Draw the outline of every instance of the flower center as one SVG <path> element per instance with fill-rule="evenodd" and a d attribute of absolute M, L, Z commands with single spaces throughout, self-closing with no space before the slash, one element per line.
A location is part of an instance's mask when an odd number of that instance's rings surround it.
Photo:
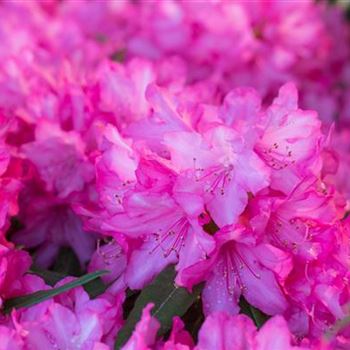
<path fill-rule="evenodd" d="M 276 142 L 270 147 L 265 147 L 261 149 L 262 155 L 269 166 L 276 170 L 281 170 L 295 163 L 295 159 L 293 157 L 293 153 L 289 146 L 290 145 L 284 145 L 286 146 L 282 147 Z"/>
<path fill-rule="evenodd" d="M 238 286 L 243 292 L 247 289 L 246 285 L 242 282 L 242 275 L 245 269 L 251 274 L 254 278 L 259 279 L 261 278 L 260 274 L 255 271 L 254 267 L 250 266 L 243 256 L 239 253 L 238 249 L 230 244 L 230 247 L 226 248 L 223 254 L 223 269 L 222 273 L 226 283 L 226 287 L 230 295 L 234 294 L 235 287 Z"/>
<path fill-rule="evenodd" d="M 173 252 L 175 253 L 177 258 L 178 258 L 181 250 L 184 245 L 184 241 L 187 233 L 190 227 L 190 225 L 188 221 L 185 217 L 181 217 L 172 224 L 165 230 L 161 229 L 154 233 L 155 239 L 157 243 L 155 247 L 149 252 L 151 254 L 160 248 L 163 252 L 163 256 L 166 258 Z"/>
<path fill-rule="evenodd" d="M 208 169 L 200 168 L 195 167 L 195 180 L 198 182 L 205 182 L 205 191 L 213 195 L 218 192 L 219 194 L 224 195 L 226 186 L 232 181 L 233 175 L 232 173 L 234 168 L 232 164 L 226 166 L 222 165 L 213 166 Z"/>

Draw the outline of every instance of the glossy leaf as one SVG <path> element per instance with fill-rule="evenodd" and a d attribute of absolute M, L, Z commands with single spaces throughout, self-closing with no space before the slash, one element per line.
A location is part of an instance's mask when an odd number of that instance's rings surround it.
<path fill-rule="evenodd" d="M 240 309 L 241 313 L 246 315 L 251 318 L 257 327 L 260 328 L 269 318 L 269 316 L 263 313 L 259 310 L 253 306 L 248 303 L 243 297 L 241 297 L 239 305 L 240 305 Z"/>
<path fill-rule="evenodd" d="M 38 266 L 33 265 L 28 272 L 28 273 L 39 276 L 40 277 L 44 280 L 47 285 L 53 286 L 58 282 L 67 276 L 63 274 L 53 271 L 43 269 L 36 267 Z"/>
<path fill-rule="evenodd" d="M 14 308 L 29 307 L 40 303 L 70 290 L 79 286 L 83 286 L 88 283 L 109 272 L 105 270 L 103 270 L 90 273 L 85 275 L 63 285 L 59 287 L 46 290 L 38 291 L 27 295 L 5 300 L 3 312 L 8 313 Z"/>
<path fill-rule="evenodd" d="M 162 335 L 168 331 L 172 325 L 173 316 L 183 316 L 190 307 L 198 298 L 202 288 L 201 285 L 195 287 L 192 293 L 189 293 L 185 288 L 179 287 L 174 284 L 175 274 L 175 269 L 171 266 L 162 271 L 155 279 L 153 282 L 143 289 L 136 301 L 134 307 L 130 313 L 123 328 L 122 328 L 118 334 L 115 345 L 115 349 L 120 349 L 127 341 L 131 335 L 138 321 L 140 320 L 143 308 L 149 303 L 153 303 L 152 315 L 157 318 L 161 326 L 158 334 Z"/>

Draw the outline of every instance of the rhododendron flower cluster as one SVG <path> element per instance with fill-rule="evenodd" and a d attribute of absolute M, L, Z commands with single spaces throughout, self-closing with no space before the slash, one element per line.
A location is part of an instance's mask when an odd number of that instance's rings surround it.
<path fill-rule="evenodd" d="M 350 27 L 343 4 L 308 1 L 197 1 L 3 0 L 0 9 L 0 350 L 114 350 L 213 350 L 217 349 L 282 350 L 344 350 L 350 347 L 350 144 Z"/>

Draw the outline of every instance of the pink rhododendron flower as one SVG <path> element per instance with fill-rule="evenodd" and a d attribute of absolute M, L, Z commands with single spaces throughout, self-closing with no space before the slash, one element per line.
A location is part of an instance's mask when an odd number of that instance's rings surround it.
<path fill-rule="evenodd" d="M 159 323 L 151 316 L 150 311 L 154 306 L 150 303 L 143 311 L 141 321 L 137 324 L 136 329 L 132 336 L 129 340 L 127 344 L 122 349 L 124 350 L 149 349 L 155 342 L 157 332 L 159 328 Z"/>
<path fill-rule="evenodd" d="M 0 326 L 1 343 L 0 348 L 2 350 L 11 350 L 9 349 L 18 350 L 22 350 L 24 347 L 24 343 L 20 336 L 17 334 L 15 330 L 8 328 L 4 326 Z"/>
<path fill-rule="evenodd" d="M 350 129 L 345 129 L 340 132 L 335 133 L 335 132 L 332 133 L 330 143 L 324 155 L 325 181 L 335 186 L 338 191 L 345 196 L 346 200 L 350 198 L 349 185 L 349 180 L 347 175 L 350 162 L 349 153 L 349 146 L 348 141 L 350 134 Z"/>
<path fill-rule="evenodd" d="M 79 142 L 79 138 L 74 135 L 57 130 L 50 124 L 43 123 L 37 128 L 36 141 L 23 146 L 23 150 L 25 154 L 33 163 L 36 166 L 41 178 L 44 182 L 48 191 L 52 191 L 57 194 L 59 198 L 63 198 L 74 192 L 82 190 L 86 182 L 92 180 L 93 176 L 93 171 L 90 163 L 88 163 L 84 155 L 83 145 Z"/>
<path fill-rule="evenodd" d="M 326 231 L 337 219 L 337 212 L 331 195 L 327 194 L 326 187 L 321 183 L 317 183 L 317 180 L 312 178 L 303 181 L 295 187 L 288 197 L 280 198 L 277 197 L 273 199 L 270 219 L 267 225 L 266 233 L 270 238 L 271 242 L 282 249 L 290 250 L 294 254 L 303 256 L 306 260 L 315 259 L 326 247 L 321 245 L 322 240 L 327 236 Z"/>
<path fill-rule="evenodd" d="M 145 237 L 143 242 L 139 248 L 135 249 L 131 256 L 127 266 L 126 277 L 128 285 L 132 288 L 140 288 L 168 265 L 172 263 L 177 263 L 177 269 L 181 271 L 184 268 L 200 260 L 206 259 L 207 255 L 214 249 L 214 240 L 207 234 L 203 230 L 197 220 L 197 216 L 201 213 L 201 208 L 192 208 L 193 212 L 186 212 L 168 193 L 136 192 L 126 198 L 125 202 L 126 210 L 125 214 L 116 215 L 109 223 L 114 230 L 124 233 L 133 238 L 140 237 Z M 147 258 L 148 263 L 142 270 L 137 267 Z"/>
<path fill-rule="evenodd" d="M 24 208 L 20 213 L 20 217 L 25 226 L 24 228 L 15 233 L 13 239 L 16 243 L 24 245 L 28 249 L 36 248 L 36 263 L 42 267 L 49 267 L 53 262 L 61 247 L 71 247 L 76 254 L 82 266 L 88 262 L 96 245 L 96 237 L 93 233 L 84 231 L 82 225 L 80 218 L 75 214 L 69 206 L 53 199 L 48 196 L 32 196 L 34 197 L 22 198 L 27 204 L 30 200 L 35 200 L 35 205 Z"/>
<path fill-rule="evenodd" d="M 0 305 L 2 306 L 4 299 L 14 296 L 21 292 L 22 284 L 22 277 L 27 271 L 31 263 L 30 257 L 26 252 L 13 249 L 11 246 L 5 246 L 1 244 L 0 248 Z"/>
<path fill-rule="evenodd" d="M 87 293 L 80 288 L 60 295 L 53 300 L 52 299 L 31 308 L 21 310 L 14 312 L 5 320 L 1 320 L 2 325 L 1 327 L 3 335 L 12 334 L 11 341 L 20 349 L 25 349 L 29 348 L 38 349 L 44 344 L 46 349 L 56 349 L 60 347 L 68 349 L 111 349 L 115 335 L 122 323 L 121 304 L 123 300 L 123 294 L 113 295 L 105 294 L 93 300 L 89 299 Z M 46 288 L 42 281 L 36 277 L 29 276 L 23 283 L 21 292 L 30 291 L 29 288 L 33 290 Z M 63 284 L 68 281 L 62 281 L 58 284 Z"/>
<path fill-rule="evenodd" d="M 96 161 L 96 186 L 99 193 L 101 203 L 108 212 L 110 214 L 114 214 L 123 210 L 121 203 L 122 204 L 123 195 L 136 183 L 136 171 L 138 164 L 138 160 L 139 156 L 137 151 L 133 149 L 131 144 L 129 144 L 127 140 L 123 139 L 116 128 L 114 128 L 110 125 L 108 125 L 103 135 L 103 140 L 101 144 L 102 152 L 101 156 Z"/>
<path fill-rule="evenodd" d="M 247 316 L 243 315 L 230 316 L 224 312 L 217 312 L 207 317 L 199 332 L 198 344 L 193 348 L 193 343 L 188 337 L 187 333 L 182 331 L 181 325 L 175 317 L 172 332 L 168 341 L 156 340 L 156 334 L 159 327 L 159 322 L 149 313 L 154 305 L 150 304 L 144 308 L 141 319 L 137 325 L 131 337 L 122 350 L 143 349 L 167 349 L 188 350 L 192 349 L 199 350 L 205 350 L 233 348 L 239 350 L 247 349 L 249 350 L 282 349 L 299 350 L 312 348 L 308 346 L 306 347 L 293 346 L 296 342 L 289 330 L 286 321 L 280 316 L 276 316 L 267 321 L 262 328 L 258 331 L 252 321 Z"/>
<path fill-rule="evenodd" d="M 206 284 L 203 293 L 204 310 L 207 314 L 217 311 L 225 311 L 236 315 L 239 311 L 238 302 L 241 294 L 253 305 L 270 315 L 281 313 L 287 308 L 287 302 L 278 281 L 283 282 L 291 268 L 291 261 L 287 254 L 272 246 L 265 244 L 256 245 L 254 238 L 243 228 L 235 228 L 228 228 L 216 233 L 217 247 L 213 255 L 207 260 L 193 265 L 185 270 L 179 279 L 180 283 L 190 287 L 199 282 L 205 280 Z"/>
<path fill-rule="evenodd" d="M 101 277 L 104 282 L 108 284 L 113 284 L 109 287 L 109 291 L 114 293 L 125 290 L 125 272 L 127 265 L 127 257 L 124 251 L 122 246 L 117 243 L 116 241 L 112 240 L 103 245 L 99 243 L 97 249 L 91 258 L 88 268 L 89 271 L 104 270 L 110 271 L 108 274 Z"/>
<path fill-rule="evenodd" d="M 303 336 L 309 334 L 318 337 L 327 330 L 327 328 L 337 320 L 344 318 L 347 308 L 347 303 L 349 292 L 347 281 L 349 277 L 348 238 L 344 235 L 343 228 L 333 228 L 330 232 L 326 232 L 332 244 L 328 243 L 321 255 L 317 260 L 304 262 L 296 260 L 294 269 L 286 281 L 285 287 L 295 306 L 289 309 L 287 313 L 290 325 L 294 333 Z"/>
<path fill-rule="evenodd" d="M 243 315 L 238 315 L 233 317 L 223 313 L 216 313 L 206 319 L 199 333 L 199 340 L 195 350 L 224 349 L 231 347 L 235 349 L 263 350 L 267 349 L 276 350 L 282 349 L 301 350 L 306 348 L 291 345 L 292 337 L 288 329 L 286 321 L 280 316 L 276 316 L 271 319 L 257 332 L 253 323 L 249 318 Z"/>
<path fill-rule="evenodd" d="M 257 145 L 257 149 L 260 155 L 273 170 L 272 175 L 272 188 L 289 192 L 298 181 L 312 172 L 312 163 L 318 153 L 319 143 L 321 138 L 320 127 L 320 123 L 315 112 L 299 110 L 297 104 L 297 91 L 293 85 L 286 85 L 281 88 L 278 96 L 273 102 L 266 112 L 264 131 L 261 140 Z"/>
<path fill-rule="evenodd" d="M 53 288 L 36 275 L 38 268 L 45 268 L 41 276 L 55 275 L 61 248 L 69 249 L 77 257 L 82 273 L 110 270 L 96 282 L 104 292 L 91 299 L 81 286 L 29 307 L 15 308 L 8 314 L 0 314 L 0 350 L 74 349 L 89 350 L 113 350 L 116 338 L 140 293 L 168 264 L 175 267 L 174 289 L 202 290 L 183 317 L 174 319 L 171 332 L 164 338 L 156 336 L 161 323 L 151 315 L 152 305 L 146 306 L 131 338 L 124 342 L 124 349 L 197 350 L 233 348 L 257 350 L 312 349 L 343 350 L 349 347 L 350 331 L 346 322 L 349 312 L 349 233 L 350 189 L 348 177 L 350 160 L 350 26 L 346 19 L 344 5 L 310 0 L 289 2 L 272 1 L 209 1 L 200 3 L 185 1 L 79 1 L 33 0 L 24 2 L 4 0 L 0 5 L 0 304 L 3 312 L 9 299 Z M 258 331 L 248 317 L 241 315 L 241 299 L 271 317 Z M 69 275 L 56 285 L 73 280 Z M 173 293 L 165 302 L 173 303 Z"/>
<path fill-rule="evenodd" d="M 145 91 L 148 85 L 155 80 L 155 74 L 152 65 L 146 61 L 132 60 L 126 68 L 122 65 L 107 62 L 100 69 L 98 79 L 98 85 L 100 100 L 100 106 L 101 110 L 115 114 L 118 118 L 117 123 L 121 127 L 127 122 L 139 119 L 143 115 L 147 113 L 150 108 L 145 97 Z"/>
<path fill-rule="evenodd" d="M 184 133 L 170 133 L 165 136 L 165 142 L 169 149 L 172 162 L 179 172 L 182 172 L 194 182 L 193 190 L 202 194 L 207 208 L 213 219 L 220 227 L 232 224 L 237 222 L 238 215 L 242 213 L 248 201 L 248 191 L 254 194 L 269 185 L 269 171 L 262 161 L 256 154 L 245 145 L 241 137 L 231 129 L 223 127 L 219 127 L 208 130 L 202 137 L 198 134 Z"/>

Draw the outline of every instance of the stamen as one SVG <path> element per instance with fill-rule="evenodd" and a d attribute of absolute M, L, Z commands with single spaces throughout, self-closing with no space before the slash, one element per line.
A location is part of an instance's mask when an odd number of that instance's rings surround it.
<path fill-rule="evenodd" d="M 262 278 L 261 277 L 260 274 L 256 273 L 244 259 L 239 253 L 237 250 L 236 252 L 235 252 L 238 257 L 240 260 L 242 264 L 241 266 L 240 264 L 240 268 L 243 269 L 245 265 L 248 269 L 253 275 L 255 277 L 258 279 Z"/>
<path fill-rule="evenodd" d="M 235 285 L 243 291 L 247 290 L 247 288 L 244 284 L 241 277 L 242 270 L 246 267 L 248 270 L 255 278 L 260 279 L 261 275 L 254 271 L 253 267 L 249 265 L 233 245 L 230 245 L 224 253 L 223 251 L 223 262 L 222 273 L 226 283 L 226 287 L 230 295 L 234 294 Z"/>
<path fill-rule="evenodd" d="M 207 185 L 206 192 L 209 193 L 214 194 L 217 189 L 221 195 L 225 195 L 225 188 L 230 181 L 232 181 L 232 172 L 234 168 L 232 164 L 231 164 L 227 166 L 220 165 L 212 167 L 206 171 L 203 169 L 196 169 L 195 177 L 197 182 L 202 181 L 206 181 Z M 200 177 L 198 171 L 200 171 Z"/>
<path fill-rule="evenodd" d="M 178 258 L 180 251 L 184 245 L 184 241 L 190 225 L 188 221 L 185 217 L 181 217 L 181 218 L 174 222 L 170 227 L 166 229 L 163 234 L 161 228 L 158 233 L 153 233 L 156 237 L 157 244 L 148 254 L 152 254 L 159 248 L 163 250 L 163 255 L 166 259 L 173 251 Z M 171 240 L 171 245 L 165 248 L 163 246 L 167 240 Z"/>
<path fill-rule="evenodd" d="M 293 159 L 293 153 L 289 145 L 285 145 L 284 150 L 280 146 L 276 141 L 271 147 L 263 149 L 262 151 L 264 155 L 264 157 L 268 164 L 270 166 L 276 170 L 281 170 L 295 163 L 295 159 Z"/>

